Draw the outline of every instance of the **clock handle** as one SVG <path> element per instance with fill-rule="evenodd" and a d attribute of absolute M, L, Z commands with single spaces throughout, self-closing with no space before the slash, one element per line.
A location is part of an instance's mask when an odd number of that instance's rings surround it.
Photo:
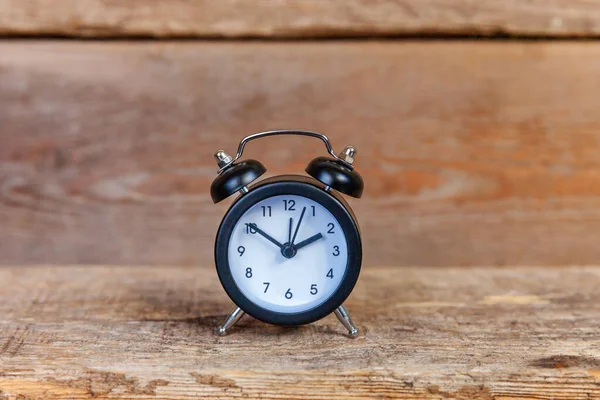
<path fill-rule="evenodd" d="M 328 138 L 324 135 L 318 132 L 301 130 L 274 130 L 270 131 L 266 131 L 252 134 L 243 138 L 240 142 L 238 148 L 235 158 L 228 160 L 219 164 L 221 168 L 219 172 L 231 165 L 240 158 L 247 143 L 253 140 L 264 137 L 282 135 L 292 135 L 305 136 L 317 138 L 323 141 L 329 154 L 344 165 L 351 170 L 353 169 L 352 162 L 347 162 L 346 157 L 342 158 L 336 155 Z"/>

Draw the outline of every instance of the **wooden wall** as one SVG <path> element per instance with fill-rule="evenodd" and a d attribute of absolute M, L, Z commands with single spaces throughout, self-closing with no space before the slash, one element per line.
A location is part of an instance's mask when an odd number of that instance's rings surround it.
<path fill-rule="evenodd" d="M 493 34 L 592 37 L 600 33 L 600 2 L 576 1 L 348 1 L 180 1 L 121 2 L 58 0 L 51 7 L 39 0 L 0 0 L 0 102 L 0 264 L 212 264 L 214 233 L 228 204 L 212 205 L 207 190 L 217 170 L 211 154 L 221 146 L 233 153 L 241 136 L 264 129 L 301 128 L 325 132 L 338 150 L 348 143 L 358 146 L 357 167 L 367 183 L 364 199 L 351 201 L 363 227 L 366 265 L 411 265 L 598 264 L 600 255 L 596 237 L 600 232 L 600 47 L 596 41 L 549 41 L 445 39 L 445 36 Z M 262 160 L 272 174 L 301 173 L 309 159 L 323 153 L 322 144 L 304 138 L 274 138 L 250 144 L 246 156 Z M 377 36 L 434 35 L 441 40 L 395 38 L 378 41 Z M 186 41 L 128 40 L 137 37 L 190 38 Z M 265 40 L 210 40 L 217 37 L 259 37 Z M 80 38 L 119 38 L 115 41 L 84 41 Z M 299 37 L 329 40 L 278 40 Z M 348 42 L 338 37 L 359 37 Z"/>
<path fill-rule="evenodd" d="M 253 37 L 264 38 L 367 37 L 407 35 L 442 37 L 452 35 L 507 35 L 557 37 L 587 37 L 600 35 L 600 3 L 596 0 L 330 0 L 118 0 L 53 0 L 50 6 L 48 0 L 0 0 L 0 33 L 7 35 L 20 35 L 37 37 L 45 35 L 101 38 L 114 37 L 183 37 L 228 38 Z"/>

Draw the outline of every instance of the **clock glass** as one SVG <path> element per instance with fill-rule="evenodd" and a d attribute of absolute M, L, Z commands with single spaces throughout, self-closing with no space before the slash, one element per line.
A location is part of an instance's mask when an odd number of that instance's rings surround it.
<path fill-rule="evenodd" d="M 232 278 L 242 294 L 251 302 L 264 309 L 279 313 L 298 313 L 308 311 L 322 304 L 338 289 L 346 272 L 348 261 L 348 244 L 339 222 L 329 210 L 314 200 L 298 195 L 276 195 L 262 200 L 250 207 L 237 221 L 232 229 L 227 251 Z"/>

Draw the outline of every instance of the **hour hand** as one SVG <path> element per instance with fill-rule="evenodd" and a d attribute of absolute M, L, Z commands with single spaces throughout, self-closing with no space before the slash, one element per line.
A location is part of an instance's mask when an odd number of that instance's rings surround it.
<path fill-rule="evenodd" d="M 283 248 L 283 245 L 265 232 L 258 228 L 256 224 L 255 223 L 251 223 L 249 224 L 250 230 L 250 232 L 254 231 L 264 237 L 271 242 L 277 246 L 281 249 Z"/>
<path fill-rule="evenodd" d="M 324 237 L 323 236 L 321 233 L 318 233 L 294 245 L 295 249 L 298 250 Z"/>

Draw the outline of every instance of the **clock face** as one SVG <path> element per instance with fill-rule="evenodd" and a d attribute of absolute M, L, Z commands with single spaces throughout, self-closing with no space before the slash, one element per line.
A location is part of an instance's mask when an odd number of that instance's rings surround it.
<path fill-rule="evenodd" d="M 327 301 L 341 285 L 348 266 L 348 243 L 340 221 L 324 206 L 316 200 L 297 194 L 276 195 L 262 199 L 243 212 L 231 230 L 227 250 L 228 261 L 231 276 L 240 292 L 251 302 L 263 309 L 278 313 L 301 313 L 315 308 Z"/>

